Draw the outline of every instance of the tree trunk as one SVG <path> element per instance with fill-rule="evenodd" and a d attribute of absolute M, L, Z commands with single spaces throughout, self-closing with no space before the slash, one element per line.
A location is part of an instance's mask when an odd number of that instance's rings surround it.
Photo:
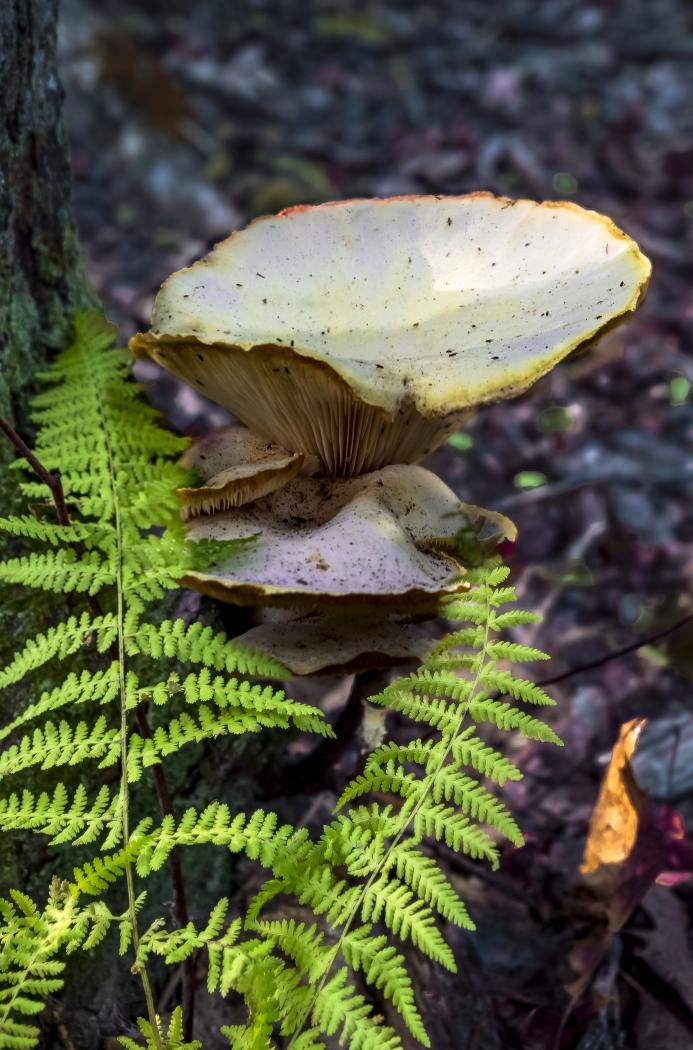
<path fill-rule="evenodd" d="M 87 284 L 80 252 L 71 198 L 72 183 L 68 146 L 60 115 L 64 92 L 58 80 L 56 53 L 58 0 L 0 0 L 0 413 L 16 420 L 21 430 L 26 422 L 25 405 L 34 388 L 34 375 L 44 367 L 51 351 L 63 346 L 75 308 L 98 305 L 97 297 Z"/>

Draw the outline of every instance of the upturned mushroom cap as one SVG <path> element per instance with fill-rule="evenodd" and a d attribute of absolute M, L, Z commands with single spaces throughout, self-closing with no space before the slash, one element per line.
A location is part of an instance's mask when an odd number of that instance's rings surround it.
<path fill-rule="evenodd" d="M 481 404 L 518 395 L 572 351 L 589 343 L 630 314 L 644 295 L 651 267 L 636 245 L 607 218 L 567 202 L 516 201 L 479 193 L 460 197 L 405 197 L 294 208 L 256 221 L 217 246 L 205 259 L 169 277 L 156 299 L 151 332 L 133 337 L 129 345 L 138 356 L 150 355 L 164 367 L 233 412 L 254 431 L 292 451 L 320 456 L 325 473 L 352 476 L 395 462 L 413 463 L 444 441 Z"/>
<path fill-rule="evenodd" d="M 458 563 L 444 551 L 424 549 L 429 539 L 454 535 L 460 526 L 459 499 L 438 477 L 420 467 L 397 464 L 355 479 L 295 477 L 288 485 L 248 505 L 207 518 L 196 518 L 187 526 L 192 540 L 257 538 L 204 573 L 190 572 L 183 578 L 183 584 L 233 604 L 283 607 L 319 611 L 357 609 L 409 615 L 436 611 L 442 597 L 469 589 Z"/>
<path fill-rule="evenodd" d="M 239 638 L 238 642 L 271 656 L 296 675 L 303 676 L 343 675 L 381 668 L 389 668 L 404 663 L 425 661 L 438 643 L 414 627 L 403 626 L 388 617 L 371 620 L 354 617 L 309 615 L 288 622 L 270 623 L 253 628 Z"/>
<path fill-rule="evenodd" d="M 208 514 L 238 506 L 266 495 L 285 484 L 298 473 L 305 461 L 302 453 L 292 453 L 259 438 L 245 427 L 232 425 L 218 430 L 194 442 L 181 458 L 180 465 L 196 470 L 207 482 L 204 486 L 175 489 L 183 505 L 181 513 L 184 520 L 202 514 Z"/>

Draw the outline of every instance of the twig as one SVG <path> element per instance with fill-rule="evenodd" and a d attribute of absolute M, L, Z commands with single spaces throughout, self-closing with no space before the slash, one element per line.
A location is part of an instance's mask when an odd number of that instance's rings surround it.
<path fill-rule="evenodd" d="M 4 418 L 0 416 L 0 427 L 11 441 L 19 452 L 27 461 L 39 479 L 50 488 L 54 503 L 58 522 L 62 526 L 69 526 L 70 522 L 60 476 L 47 471 L 21 438 Z"/>
<path fill-rule="evenodd" d="M 56 1025 L 61 1038 L 67 1050 L 75 1050 L 75 1047 L 70 1037 L 67 1029 L 63 1021 L 59 1005 L 50 995 L 44 995 L 44 1000 L 52 1016 L 53 1021 Z"/>
<path fill-rule="evenodd" d="M 40 480 L 50 488 L 59 525 L 68 527 L 70 523 L 60 476 L 49 472 L 9 424 L 0 415 L 0 427 L 12 442 Z M 169 862 L 174 900 L 173 905 L 173 918 L 179 929 L 188 925 L 189 917 L 180 857 L 180 847 L 175 846 L 169 856 Z M 193 1037 L 194 999 L 194 960 L 190 957 L 182 963 L 182 1003 L 184 1023 L 184 1040 L 189 1043 Z M 158 801 L 163 817 L 173 815 L 172 798 L 163 769 L 156 763 L 151 770 Z M 136 718 L 140 735 L 144 738 L 152 738 L 152 733 L 144 708 L 141 703 L 136 709 Z M 103 617 L 103 611 L 97 596 L 87 595 L 87 601 L 93 616 Z M 108 650 L 111 659 L 117 660 L 119 656 L 116 643 L 112 643 Z"/>
<path fill-rule="evenodd" d="M 611 661 L 626 655 L 673 633 L 693 620 L 693 612 L 678 622 L 647 637 L 641 639 L 623 648 L 587 664 L 579 666 L 571 670 L 550 678 L 538 681 L 536 684 L 541 687 L 562 681 L 574 675 L 600 667 Z"/>

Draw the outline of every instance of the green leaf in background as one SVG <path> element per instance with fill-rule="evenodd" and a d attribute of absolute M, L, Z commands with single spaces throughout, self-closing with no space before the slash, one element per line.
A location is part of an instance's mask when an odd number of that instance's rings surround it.
<path fill-rule="evenodd" d="M 472 448 L 473 444 L 473 440 L 470 435 L 462 431 L 454 434 L 448 439 L 448 444 L 458 451 L 466 451 Z"/>
<path fill-rule="evenodd" d="M 535 489 L 544 486 L 547 482 L 547 477 L 542 473 L 535 471 L 522 471 L 517 474 L 514 479 L 514 483 L 516 488 L 527 490 Z"/>
<path fill-rule="evenodd" d="M 557 173 L 554 177 L 554 187 L 556 191 L 564 195 L 572 195 L 576 193 L 578 188 L 578 183 L 574 176 L 567 173 Z"/>
<path fill-rule="evenodd" d="M 575 428 L 575 417 L 571 408 L 564 406 L 554 404 L 550 404 L 539 412 L 537 419 L 537 426 L 540 431 L 550 431 L 569 432 Z"/>
<path fill-rule="evenodd" d="M 676 376 L 670 382 L 670 402 L 672 406 L 679 406 L 688 403 L 691 385 L 688 380 L 682 376 Z"/>

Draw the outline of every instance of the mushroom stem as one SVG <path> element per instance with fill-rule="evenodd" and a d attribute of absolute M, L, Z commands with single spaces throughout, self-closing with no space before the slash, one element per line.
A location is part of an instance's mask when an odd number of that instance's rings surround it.
<path fill-rule="evenodd" d="M 311 754 L 297 763 L 286 768 L 278 780 L 272 781 L 272 796 L 288 796 L 300 794 L 314 794 L 325 789 L 341 791 L 334 768 L 353 740 L 362 722 L 364 701 L 384 689 L 390 682 L 390 672 L 379 669 L 365 672 L 356 675 L 346 704 L 334 726 L 335 737 L 324 740 Z"/>

